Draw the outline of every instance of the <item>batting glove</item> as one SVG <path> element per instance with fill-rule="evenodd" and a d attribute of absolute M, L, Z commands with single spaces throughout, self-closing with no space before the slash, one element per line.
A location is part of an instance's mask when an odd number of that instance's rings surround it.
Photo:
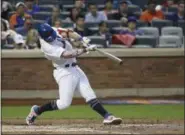
<path fill-rule="evenodd" d="M 96 45 L 91 45 L 87 47 L 86 50 L 87 51 L 95 51 L 97 47 Z"/>
<path fill-rule="evenodd" d="M 89 44 L 91 40 L 89 38 L 85 37 L 83 37 L 82 40 L 84 43 Z"/>
<path fill-rule="evenodd" d="M 90 46 L 87 44 L 89 44 L 91 40 L 89 38 L 85 37 L 81 37 L 80 40 L 82 44 L 82 46 L 86 48 L 86 47 Z"/>

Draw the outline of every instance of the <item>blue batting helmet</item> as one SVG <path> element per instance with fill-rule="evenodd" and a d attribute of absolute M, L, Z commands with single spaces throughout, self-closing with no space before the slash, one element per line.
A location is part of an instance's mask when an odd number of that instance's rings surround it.
<path fill-rule="evenodd" d="M 38 29 L 38 31 L 42 39 L 43 39 L 47 42 L 51 42 L 55 40 L 57 36 L 57 34 L 49 24 L 45 23 L 43 24 L 41 24 Z"/>

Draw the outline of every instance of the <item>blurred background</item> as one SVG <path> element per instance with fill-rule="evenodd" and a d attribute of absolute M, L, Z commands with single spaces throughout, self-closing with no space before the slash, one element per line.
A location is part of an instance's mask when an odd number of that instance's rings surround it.
<path fill-rule="evenodd" d="M 2 133 L 13 134 L 47 133 L 49 134 L 58 132 L 66 134 L 65 129 L 71 133 L 89 131 L 89 133 L 98 133 L 117 134 L 119 133 L 134 134 L 134 132 L 144 134 L 184 134 L 184 60 L 185 32 L 184 0 L 2 0 L 1 3 L 1 92 L 2 103 Z M 118 65 L 97 52 L 92 52 L 78 57 L 78 64 L 87 75 L 91 85 L 100 100 L 109 111 L 115 115 L 123 118 L 123 125 L 112 128 L 100 125 L 102 118 L 93 111 L 86 105 L 84 100 L 78 92 L 75 92 L 72 106 L 67 109 L 61 111 L 47 112 L 38 119 L 37 124 L 43 127 L 34 126 L 32 129 L 25 126 L 25 118 L 34 104 L 41 105 L 51 100 L 56 100 L 58 97 L 58 87 L 53 77 L 53 67 L 51 61 L 46 59 L 40 49 L 39 36 L 37 30 L 38 26 L 44 22 L 49 24 L 63 36 L 62 28 L 72 29 L 81 35 L 91 38 L 91 44 L 97 44 L 100 49 L 108 52 L 122 59 L 123 65 Z M 51 127 L 55 125 L 60 125 L 56 127 Z M 48 124 L 51 125 L 48 129 Z"/>
<path fill-rule="evenodd" d="M 137 103 L 148 104 L 152 103 L 156 104 L 161 103 L 183 103 L 184 95 L 184 37 L 185 29 L 184 6 L 184 1 L 180 0 L 3 0 L 1 14 L 1 37 L 2 59 L 2 103 L 8 105 L 16 105 L 23 104 L 30 105 L 35 103 L 40 104 L 50 99 L 54 99 L 58 97 L 58 88 L 52 76 L 52 66 L 50 62 L 46 60 L 40 50 L 39 36 L 37 30 L 38 26 L 42 23 L 46 22 L 59 31 L 61 27 L 71 29 L 83 36 L 89 37 L 92 44 L 98 44 L 99 47 L 123 59 L 124 63 L 123 66 L 118 66 L 114 63 L 96 52 L 83 56 L 79 58 L 79 63 L 82 68 L 87 74 L 91 83 L 97 94 L 105 104 L 118 104 Z M 74 104 L 84 103 L 83 99 L 81 99 L 79 93 L 76 93 Z M 159 99 L 157 101 L 151 99 Z M 164 99 L 172 99 L 170 100 L 162 100 Z"/>
<path fill-rule="evenodd" d="M 2 31 L 1 45 L 2 49 L 34 49 L 40 47 L 37 30 L 39 24 L 46 22 L 55 28 L 60 28 L 60 27 L 72 29 L 83 36 L 87 36 L 92 39 L 91 43 L 95 43 L 99 45 L 99 47 L 106 48 L 179 48 L 184 47 L 185 20 L 184 15 L 184 0 L 141 0 L 143 1 L 135 0 L 51 0 L 2 0 L 1 23 L 1 33 Z"/>

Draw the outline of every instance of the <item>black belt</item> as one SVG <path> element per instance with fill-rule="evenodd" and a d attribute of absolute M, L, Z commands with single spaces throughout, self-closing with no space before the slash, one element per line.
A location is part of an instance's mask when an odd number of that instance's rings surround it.
<path fill-rule="evenodd" d="M 65 64 L 65 66 L 63 67 L 68 68 L 69 67 L 73 67 L 77 66 L 77 63 L 73 63 L 71 64 Z"/>
<path fill-rule="evenodd" d="M 78 65 L 77 63 L 73 63 L 71 64 L 65 64 L 64 66 L 65 68 L 74 67 Z M 53 68 L 58 69 L 56 67 Z"/>

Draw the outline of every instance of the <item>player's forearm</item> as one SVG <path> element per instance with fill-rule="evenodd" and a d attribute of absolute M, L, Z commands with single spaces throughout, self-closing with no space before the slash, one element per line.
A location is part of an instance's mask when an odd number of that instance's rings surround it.
<path fill-rule="evenodd" d="M 70 32 L 69 33 L 69 38 L 71 38 L 77 41 L 81 39 L 81 36 L 77 33 L 73 31 L 72 31 Z"/>
<path fill-rule="evenodd" d="M 57 30 L 61 31 L 59 32 L 66 33 L 64 35 L 68 38 L 69 38 L 73 39 L 77 41 L 77 40 L 81 39 L 81 36 L 77 33 L 74 31 L 70 29 L 61 28 Z"/>
<path fill-rule="evenodd" d="M 87 52 L 88 51 L 84 48 L 85 49 L 80 49 L 69 51 L 64 51 L 61 56 L 61 58 L 65 58 L 65 59 L 78 57 L 78 56 L 82 55 L 82 54 Z"/>

